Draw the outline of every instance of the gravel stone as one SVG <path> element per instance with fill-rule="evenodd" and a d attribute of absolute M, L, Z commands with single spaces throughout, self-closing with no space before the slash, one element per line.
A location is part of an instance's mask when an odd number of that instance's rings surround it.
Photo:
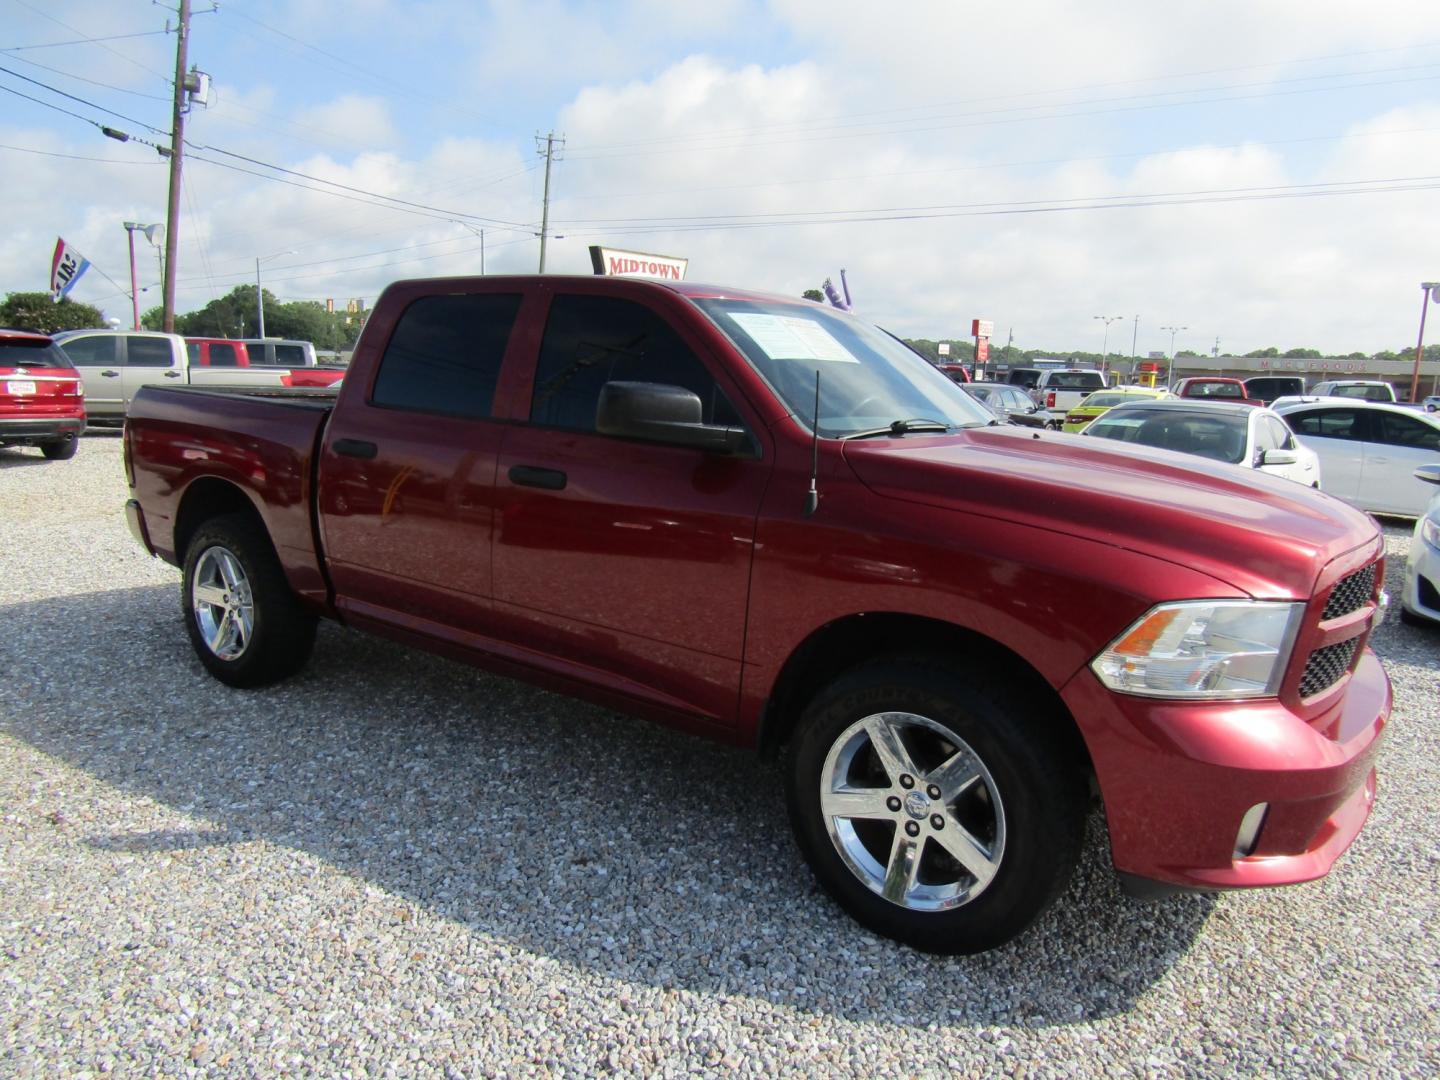
<path fill-rule="evenodd" d="M 36 450 L 0 450 L 0 1074 L 17 1077 L 321 1075 L 331 1077 L 912 1075 L 916 1076 L 1436 1075 L 1440 1057 L 1440 633 L 1388 620 L 1373 637 L 1395 683 L 1395 711 L 1380 761 L 1379 798 L 1367 830 L 1326 880 L 1287 889 L 1140 903 L 1121 896 L 1106 858 L 1103 822 L 1092 817 L 1085 857 L 1068 894 L 1022 939 L 983 957 L 944 959 L 918 954 L 862 931 L 820 893 L 789 837 L 777 766 L 326 623 L 312 661 L 297 678 L 265 691 L 232 691 L 205 675 L 180 624 L 178 572 L 144 554 L 126 532 L 119 436 L 97 431 L 70 462 L 45 462 Z M 1389 591 L 1397 596 L 1411 528 L 1386 524 Z"/>

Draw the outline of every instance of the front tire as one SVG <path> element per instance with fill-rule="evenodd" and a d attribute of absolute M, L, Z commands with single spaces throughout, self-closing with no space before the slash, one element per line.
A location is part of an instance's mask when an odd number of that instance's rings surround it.
<path fill-rule="evenodd" d="M 1007 942 L 1028 927 L 1067 885 L 1080 854 L 1087 806 L 1083 752 L 1062 726 L 1068 722 L 1046 698 L 1014 686 L 1014 679 L 936 659 L 880 661 L 855 670 L 828 687 L 807 709 L 789 750 L 787 794 L 792 825 L 803 853 L 822 885 L 855 919 L 872 930 L 924 951 L 945 954 L 981 952 Z"/>
<path fill-rule="evenodd" d="M 283 680 L 303 668 L 313 648 L 317 620 L 303 610 L 289 586 L 264 529 L 248 516 L 236 514 L 212 518 L 197 529 L 187 547 L 182 583 L 182 605 L 187 631 L 198 658 L 213 676 L 229 685 L 242 688 L 260 687 Z"/>

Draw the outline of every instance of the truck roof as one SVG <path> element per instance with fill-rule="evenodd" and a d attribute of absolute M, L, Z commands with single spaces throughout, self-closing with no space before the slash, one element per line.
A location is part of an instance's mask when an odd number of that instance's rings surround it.
<path fill-rule="evenodd" d="M 512 284 L 517 287 L 531 286 L 537 282 L 556 284 L 592 283 L 599 281 L 623 283 L 622 288 L 638 292 L 667 291 L 694 299 L 713 299 L 728 298 L 800 305 L 830 306 L 800 297 L 698 282 L 589 275 L 532 275 L 496 275 L 407 279 L 394 282 L 392 288 L 420 285 L 435 286 L 454 286 L 458 289 L 482 283 L 501 286 Z"/>

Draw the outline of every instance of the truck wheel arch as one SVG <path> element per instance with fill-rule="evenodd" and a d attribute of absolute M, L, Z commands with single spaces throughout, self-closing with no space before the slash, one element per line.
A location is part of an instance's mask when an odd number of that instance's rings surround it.
<path fill-rule="evenodd" d="M 176 516 L 173 539 L 174 553 L 178 565 L 183 565 L 188 545 L 196 530 L 207 521 L 221 515 L 242 514 L 251 517 L 268 538 L 269 531 L 263 516 L 251 497 L 240 487 L 226 480 L 214 477 L 202 477 L 189 485 L 181 498 Z"/>
<path fill-rule="evenodd" d="M 1052 698 L 1058 716 L 1065 716 L 1074 749 L 1093 778 L 1093 765 L 1082 734 L 1055 688 L 1023 657 L 992 638 L 952 623 L 912 614 L 877 612 L 851 615 L 818 628 L 790 654 L 772 688 L 760 718 L 756 744 L 762 756 L 773 757 L 788 743 L 807 704 L 816 694 L 846 672 L 882 657 L 951 656 L 976 662 L 999 678 L 1025 682 L 1034 692 Z"/>

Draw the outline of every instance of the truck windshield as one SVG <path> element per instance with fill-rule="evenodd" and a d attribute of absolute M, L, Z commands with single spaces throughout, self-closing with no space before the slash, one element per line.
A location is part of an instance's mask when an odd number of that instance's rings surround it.
<path fill-rule="evenodd" d="M 890 335 L 849 315 L 819 306 L 724 299 L 697 299 L 692 301 L 730 338 L 795 417 L 808 428 L 816 414 L 816 375 L 819 371 L 818 435 L 833 438 L 893 428 L 894 435 L 948 428 L 986 426 L 996 419 L 942 372 Z M 915 420 L 934 422 L 922 428 Z"/>

